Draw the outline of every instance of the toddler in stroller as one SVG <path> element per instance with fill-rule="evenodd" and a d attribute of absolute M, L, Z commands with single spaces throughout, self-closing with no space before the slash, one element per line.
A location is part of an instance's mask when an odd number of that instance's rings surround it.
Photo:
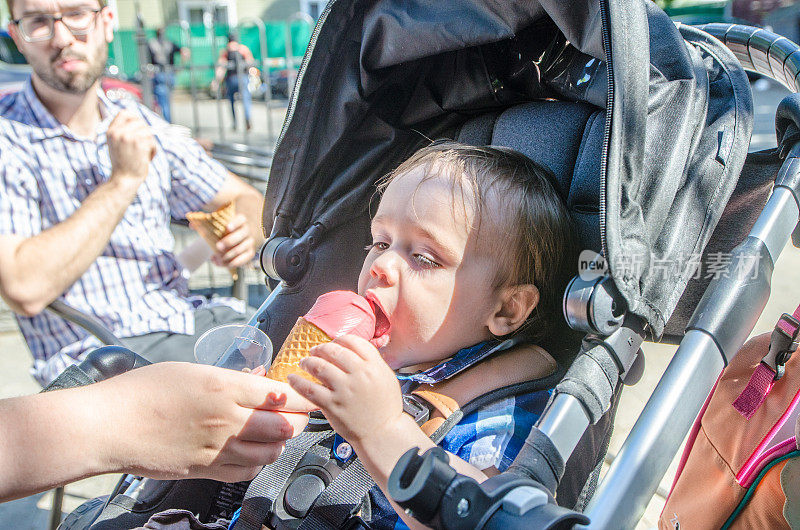
<path fill-rule="evenodd" d="M 425 147 L 396 169 L 382 184 L 383 195 L 371 228 L 373 240 L 359 277 L 358 288 L 390 327 L 390 340 L 379 349 L 364 339 L 348 335 L 314 348 L 300 366 L 321 381 L 321 385 L 292 373 L 289 384 L 319 407 L 338 435 L 333 445 L 336 456 L 351 454 L 341 446 L 349 443 L 372 478 L 385 493 L 387 477 L 402 454 L 412 447 L 432 447 L 434 443 L 410 415 L 403 413 L 400 379 L 405 394 L 417 387 L 436 391 L 448 377 L 469 368 L 485 369 L 478 364 L 491 356 L 493 373 L 501 373 L 505 382 L 514 371 L 528 379 L 541 379 L 556 371 L 556 361 L 539 346 L 516 345 L 523 341 L 536 344 L 560 330 L 559 300 L 569 278 L 564 273 L 575 258 L 571 220 L 545 169 L 512 150 L 444 142 Z M 486 405 L 457 421 L 439 443 L 456 457 L 459 470 L 481 479 L 503 471 L 512 463 L 550 396 L 549 388 Z M 371 492 L 371 528 L 396 528 L 396 517 L 375 487 Z M 473 391 L 488 391 L 486 377 Z M 413 520 L 398 510 L 407 521 Z"/>

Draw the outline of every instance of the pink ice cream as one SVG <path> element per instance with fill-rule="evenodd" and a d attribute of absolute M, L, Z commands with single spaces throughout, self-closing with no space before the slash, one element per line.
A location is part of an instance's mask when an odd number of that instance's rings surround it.
<path fill-rule="evenodd" d="M 375 334 L 376 320 L 375 312 L 367 300 L 351 291 L 333 291 L 320 296 L 304 318 L 316 326 L 332 339 L 345 335 L 355 335 L 368 340 L 372 339 Z"/>
<path fill-rule="evenodd" d="M 288 382 L 288 378 L 292 373 L 319 382 L 303 370 L 299 365 L 309 354 L 312 347 L 329 342 L 344 335 L 354 335 L 370 341 L 377 347 L 382 347 L 388 340 L 389 321 L 378 304 L 373 305 L 364 298 L 351 291 L 333 291 L 320 296 L 307 314 L 297 320 L 265 376 L 280 381 Z"/>

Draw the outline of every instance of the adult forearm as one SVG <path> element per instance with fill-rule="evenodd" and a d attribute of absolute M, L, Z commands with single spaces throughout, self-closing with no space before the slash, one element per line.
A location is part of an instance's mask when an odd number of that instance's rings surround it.
<path fill-rule="evenodd" d="M 0 470 L 0 502 L 29 495 L 96 474 L 112 470 L 102 468 L 100 444 L 105 438 L 97 414 L 92 413 L 91 394 L 83 389 L 71 389 L 15 398 L 0 400 Z"/>
<path fill-rule="evenodd" d="M 135 196 L 139 183 L 133 179 L 111 179 L 101 185 L 85 199 L 80 207 L 67 219 L 20 243 L 15 251 L 11 269 L 4 274 L 4 290 L 8 301 L 16 311 L 29 315 L 36 314 L 73 284 L 99 256 L 108 243 L 112 233 Z"/>
<path fill-rule="evenodd" d="M 226 71 L 226 67 L 222 66 L 217 66 L 215 70 L 214 77 L 214 81 L 218 83 L 218 82 L 222 80 L 224 76 Z"/>

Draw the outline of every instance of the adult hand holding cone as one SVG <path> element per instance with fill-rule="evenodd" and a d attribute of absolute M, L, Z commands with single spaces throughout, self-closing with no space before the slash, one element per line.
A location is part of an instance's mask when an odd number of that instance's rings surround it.
<path fill-rule="evenodd" d="M 236 214 L 236 210 L 235 203 L 231 202 L 217 210 L 209 213 L 200 211 L 190 212 L 185 215 L 191 227 L 200 234 L 203 239 L 210 245 L 212 249 L 216 249 L 216 244 L 224 237 L 228 234 L 228 225 L 232 221 Z M 237 279 L 236 269 L 229 269 L 234 280 Z"/>

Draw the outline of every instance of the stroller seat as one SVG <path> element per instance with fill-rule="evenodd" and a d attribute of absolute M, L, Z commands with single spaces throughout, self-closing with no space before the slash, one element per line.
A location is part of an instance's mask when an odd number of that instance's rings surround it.
<path fill-rule="evenodd" d="M 602 151 L 605 121 L 605 111 L 586 103 L 559 101 L 537 101 L 514 106 L 501 112 L 492 112 L 468 119 L 455 135 L 455 139 L 462 143 L 474 145 L 495 145 L 510 148 L 525 154 L 530 159 L 551 170 L 557 181 L 557 187 L 566 203 L 576 225 L 580 248 L 600 252 L 599 211 L 600 190 L 599 159 Z"/>

